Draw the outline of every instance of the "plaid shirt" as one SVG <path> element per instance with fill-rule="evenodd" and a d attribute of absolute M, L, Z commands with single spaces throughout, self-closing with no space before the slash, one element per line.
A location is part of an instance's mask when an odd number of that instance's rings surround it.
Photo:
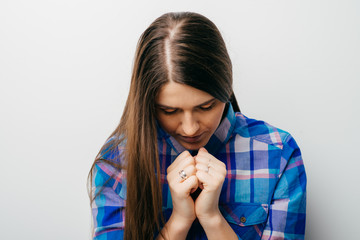
<path fill-rule="evenodd" d="M 300 151 L 295 141 L 289 133 L 274 127 L 264 122 L 248 118 L 240 113 L 235 113 L 230 105 L 226 116 L 205 147 L 209 153 L 226 164 L 227 170 L 227 175 L 223 184 L 219 202 L 219 208 L 224 217 L 240 239 L 246 240 L 267 239 L 304 239 L 305 229 L 306 201 L 306 175 Z M 95 234 L 94 239 L 101 240 L 123 239 L 124 216 L 126 201 L 126 174 L 124 170 L 118 171 L 107 164 L 101 162 L 96 165 L 93 182 L 94 191 L 98 191 L 103 186 L 103 190 L 93 203 L 93 211 Z M 158 127 L 158 147 L 163 186 L 163 213 L 166 221 L 170 217 L 172 210 L 172 201 L 169 188 L 166 179 L 166 169 L 184 149 L 175 139 Z M 188 234 L 187 239 L 207 239 L 204 230 L 196 219 Z M 103 157 L 110 160 L 116 152 Z M 105 183 L 114 172 L 116 177 Z"/>

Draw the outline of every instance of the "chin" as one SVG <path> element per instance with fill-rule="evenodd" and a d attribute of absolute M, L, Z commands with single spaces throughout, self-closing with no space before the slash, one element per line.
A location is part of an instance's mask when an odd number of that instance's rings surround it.
<path fill-rule="evenodd" d="M 188 150 L 199 150 L 200 148 L 205 146 L 206 144 L 200 142 L 198 143 L 182 143 L 181 145 Z"/>

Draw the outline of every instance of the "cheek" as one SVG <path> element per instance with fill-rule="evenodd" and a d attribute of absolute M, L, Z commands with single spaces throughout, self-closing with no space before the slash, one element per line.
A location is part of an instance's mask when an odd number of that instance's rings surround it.
<path fill-rule="evenodd" d="M 174 119 L 170 117 L 162 116 L 161 115 L 157 117 L 157 119 L 161 126 L 166 132 L 171 133 L 176 131 L 177 127 L 177 121 Z"/>
<path fill-rule="evenodd" d="M 208 116 L 207 117 L 205 122 L 204 120 L 204 125 L 205 123 L 207 127 L 212 129 L 214 132 L 219 125 L 221 121 L 221 119 L 223 112 L 223 107 L 221 107 L 215 112 Z"/>
<path fill-rule="evenodd" d="M 212 117 L 214 118 L 208 118 L 206 122 L 203 124 L 206 124 L 206 127 L 212 130 L 213 131 L 215 131 L 218 126 L 220 122 L 220 118 L 216 117 Z"/>

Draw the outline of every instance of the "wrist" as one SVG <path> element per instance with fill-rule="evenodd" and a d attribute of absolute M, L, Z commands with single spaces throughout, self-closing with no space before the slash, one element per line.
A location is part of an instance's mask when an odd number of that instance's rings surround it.
<path fill-rule="evenodd" d="M 198 219 L 200 223 L 203 227 L 204 228 L 212 228 L 220 226 L 223 221 L 225 221 L 225 220 L 223 216 L 219 210 L 218 210 L 213 213 L 205 216 L 198 216 Z"/>
<path fill-rule="evenodd" d="M 167 240 L 168 239 L 185 239 L 192 224 L 194 220 L 185 218 L 173 212 L 169 219 L 165 225 L 161 232 L 163 236 L 165 236 Z M 158 239 L 162 239 L 159 234 Z"/>
<path fill-rule="evenodd" d="M 196 218 L 196 216 L 192 217 L 194 218 L 189 218 L 185 217 L 180 214 L 179 214 L 176 212 L 174 210 L 170 217 L 168 222 L 169 222 L 177 227 L 176 228 L 180 231 L 181 230 L 189 230 L 192 224 Z"/>
<path fill-rule="evenodd" d="M 237 240 L 238 240 L 238 237 L 234 231 L 230 226 L 223 216 L 219 210 L 219 213 L 214 215 L 210 218 L 206 219 L 206 218 L 199 220 L 199 221 L 203 228 L 209 240 L 225 239 L 232 240 L 230 239 Z"/>

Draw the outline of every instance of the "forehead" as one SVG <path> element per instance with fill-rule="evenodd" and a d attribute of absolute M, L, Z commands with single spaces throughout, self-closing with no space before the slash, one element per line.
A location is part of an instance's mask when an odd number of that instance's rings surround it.
<path fill-rule="evenodd" d="M 161 88 L 156 98 L 156 103 L 162 105 L 174 107 L 191 106 L 196 106 L 210 100 L 214 98 L 213 96 L 205 92 L 187 85 L 173 82 L 168 82 Z"/>

